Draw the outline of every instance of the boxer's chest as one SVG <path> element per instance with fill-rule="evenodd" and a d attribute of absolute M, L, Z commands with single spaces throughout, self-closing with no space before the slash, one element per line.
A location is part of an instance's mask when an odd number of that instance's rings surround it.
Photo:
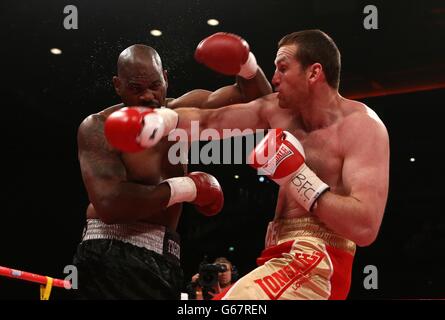
<path fill-rule="evenodd" d="M 330 186 L 330 190 L 338 194 L 344 194 L 344 190 L 342 182 L 342 170 L 344 157 L 342 151 L 341 139 L 339 139 L 336 127 L 318 130 L 310 133 L 305 133 L 297 129 L 289 130 L 302 144 L 305 151 L 306 163 L 317 175 L 321 179 Z M 280 188 L 276 212 L 278 216 L 290 218 L 294 216 L 298 217 L 306 213 L 293 197 L 288 195 L 285 188 Z"/>
<path fill-rule="evenodd" d="M 342 181 L 341 177 L 344 157 L 341 140 L 338 135 L 338 127 L 335 126 L 313 131 L 309 133 L 305 133 L 297 129 L 291 130 L 293 134 L 297 137 L 302 144 L 305 152 L 306 160 L 306 164 L 324 181 L 331 186 L 331 189 L 342 189 Z"/>
<path fill-rule="evenodd" d="M 167 141 L 163 141 L 155 147 L 135 154 L 123 154 L 122 157 L 124 163 L 127 170 L 127 174 L 128 180 L 148 185 L 154 185 L 158 184 L 164 180 L 172 177 L 183 176 L 186 172 L 187 168 L 186 165 L 178 164 L 174 165 L 169 161 L 168 154 L 169 149 L 172 143 Z"/>

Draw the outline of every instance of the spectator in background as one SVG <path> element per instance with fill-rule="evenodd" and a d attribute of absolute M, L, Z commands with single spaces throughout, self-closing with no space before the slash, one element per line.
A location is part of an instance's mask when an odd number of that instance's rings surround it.
<path fill-rule="evenodd" d="M 209 300 L 214 296 L 228 289 L 236 279 L 233 265 L 226 257 L 219 257 L 211 264 L 207 264 L 205 261 L 200 264 L 199 271 L 191 278 L 191 282 L 187 286 L 187 292 L 189 296 L 189 299 L 198 300 Z"/>

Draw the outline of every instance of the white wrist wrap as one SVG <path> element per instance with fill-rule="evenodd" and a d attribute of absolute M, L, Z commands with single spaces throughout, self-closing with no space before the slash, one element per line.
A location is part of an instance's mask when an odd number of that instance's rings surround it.
<path fill-rule="evenodd" d="M 168 183 L 171 189 L 169 204 L 168 202 L 167 207 L 169 207 L 174 204 L 182 202 L 189 202 L 195 200 L 197 193 L 196 186 L 192 179 L 188 177 L 178 177 L 172 178 L 163 181 Z"/>
<path fill-rule="evenodd" d="M 320 179 L 310 168 L 303 164 L 298 171 L 293 177 L 290 181 L 288 186 L 289 192 L 296 201 L 308 211 L 311 211 L 314 203 L 321 194 L 325 191 L 329 189 L 329 186 Z"/>
<path fill-rule="evenodd" d="M 178 113 L 171 109 L 164 107 L 160 107 L 162 108 L 156 109 L 156 111 L 163 119 L 165 127 L 164 132 L 164 136 L 167 136 L 172 130 L 176 129 L 178 122 L 179 116 L 178 118 Z"/>
<path fill-rule="evenodd" d="M 245 79 L 250 79 L 254 77 L 256 75 L 258 68 L 257 62 L 255 57 L 253 53 L 249 51 L 249 56 L 247 60 L 241 67 L 241 71 L 237 74 Z"/>

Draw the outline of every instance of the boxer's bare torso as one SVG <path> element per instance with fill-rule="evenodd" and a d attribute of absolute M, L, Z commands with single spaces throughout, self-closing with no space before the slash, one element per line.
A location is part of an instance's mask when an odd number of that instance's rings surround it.
<path fill-rule="evenodd" d="M 164 138 L 156 147 L 136 153 L 122 153 L 115 151 L 120 157 L 125 168 L 127 181 L 148 186 L 155 186 L 166 179 L 174 177 L 183 176 L 187 171 L 187 166 L 182 164 L 172 165 L 168 160 L 168 150 L 173 143 Z M 180 213 L 182 208 L 181 204 L 176 204 L 166 209 L 162 215 L 153 216 L 145 222 L 153 224 L 163 225 L 175 230 L 179 220 Z M 107 117 L 113 112 L 123 107 L 123 103 L 108 108 L 92 116 L 96 118 L 96 124 L 97 128 L 92 129 L 103 136 L 103 125 Z M 91 202 L 87 209 L 87 218 L 91 219 L 95 218 L 99 218 Z"/>
<path fill-rule="evenodd" d="M 377 115 L 363 104 L 355 101 L 342 98 L 336 113 L 332 114 L 333 120 L 331 124 L 326 127 L 310 131 L 303 130 L 301 124 L 294 113 L 288 109 L 283 109 L 278 106 L 278 99 L 269 98 L 267 106 L 265 110 L 271 128 L 282 128 L 293 134 L 301 143 L 304 149 L 306 157 L 306 163 L 317 175 L 321 179 L 330 186 L 330 190 L 335 193 L 341 195 L 347 195 L 351 192 L 344 185 L 342 179 L 342 174 L 343 162 L 348 150 L 348 143 L 359 135 L 356 129 L 360 128 L 360 123 L 366 126 L 371 117 L 376 121 L 381 122 Z M 282 218 L 291 218 L 300 217 L 308 214 L 292 197 L 287 194 L 287 190 L 282 186 L 279 191 L 275 215 L 275 219 Z"/>

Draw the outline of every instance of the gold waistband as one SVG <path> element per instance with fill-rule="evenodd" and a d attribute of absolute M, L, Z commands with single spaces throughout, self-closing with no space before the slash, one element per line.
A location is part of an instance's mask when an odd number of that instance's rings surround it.
<path fill-rule="evenodd" d="M 326 244 L 339 249 L 344 250 L 354 255 L 356 248 L 356 244 L 352 241 L 334 233 L 323 224 L 317 217 L 310 216 L 300 218 L 276 219 L 270 223 L 269 228 L 275 229 L 277 233 L 277 244 L 294 239 L 298 237 L 311 237 L 321 239 Z"/>

